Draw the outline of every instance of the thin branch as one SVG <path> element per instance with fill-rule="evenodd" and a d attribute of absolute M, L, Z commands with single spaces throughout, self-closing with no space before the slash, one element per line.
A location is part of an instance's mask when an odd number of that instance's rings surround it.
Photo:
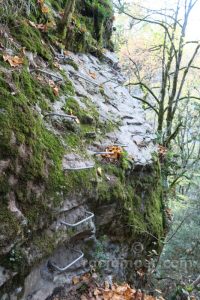
<path fill-rule="evenodd" d="M 159 103 L 159 99 L 158 98 L 155 94 L 151 89 L 152 88 L 150 88 L 145 84 L 141 82 L 136 82 L 138 83 L 129 83 L 125 86 L 136 85 L 140 85 L 144 87 L 154 98 L 157 102 L 158 103 Z"/>
<path fill-rule="evenodd" d="M 120 7 L 115 4 L 116 8 L 122 13 L 135 20 L 148 23 L 151 24 L 158 25 L 164 29 L 167 34 L 168 37 L 170 41 L 173 46 L 175 52 L 176 54 L 176 49 L 171 36 L 169 32 L 169 29 L 167 28 L 168 24 L 166 24 L 166 25 L 161 22 L 155 20 L 151 20 L 147 19 L 144 17 L 145 18 L 140 18 L 132 15 L 125 11 L 124 11 L 123 7 L 124 6 Z"/>
<path fill-rule="evenodd" d="M 174 108 L 173 109 L 173 115 L 174 115 L 178 104 L 178 100 L 180 97 L 185 81 L 189 70 L 199 50 L 200 46 L 200 45 L 199 43 L 195 50 L 188 64 L 187 68 L 186 68 L 182 77 L 181 83 L 179 89 L 176 99 Z"/>
<path fill-rule="evenodd" d="M 176 234 L 183 224 L 187 218 L 191 216 L 191 214 L 187 214 L 189 215 L 186 215 L 177 227 L 173 234 L 172 233 L 171 237 L 169 237 L 165 243 L 165 244 L 169 242 Z"/>
<path fill-rule="evenodd" d="M 132 97 L 138 100 L 147 105 L 158 115 L 159 113 L 157 109 L 151 104 L 142 98 L 132 95 Z"/>

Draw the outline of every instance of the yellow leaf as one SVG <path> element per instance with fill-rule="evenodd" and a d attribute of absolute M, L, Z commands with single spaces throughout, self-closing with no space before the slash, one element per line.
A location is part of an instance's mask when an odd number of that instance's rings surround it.
<path fill-rule="evenodd" d="M 72 278 L 72 283 L 75 285 L 79 283 L 80 281 L 79 277 L 76 276 Z"/>
<path fill-rule="evenodd" d="M 102 176 L 102 169 L 103 168 L 99 167 L 97 169 L 97 173 L 101 178 Z"/>
<path fill-rule="evenodd" d="M 62 69 L 59 63 L 58 62 L 54 62 L 53 65 L 54 67 L 59 69 L 60 71 Z"/>
<path fill-rule="evenodd" d="M 45 5 L 42 5 L 41 8 L 42 13 L 46 14 L 49 13 L 49 7 Z"/>

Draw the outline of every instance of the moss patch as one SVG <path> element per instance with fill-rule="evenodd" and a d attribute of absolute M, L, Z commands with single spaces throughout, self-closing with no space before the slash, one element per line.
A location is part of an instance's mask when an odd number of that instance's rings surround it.
<path fill-rule="evenodd" d="M 45 59 L 51 61 L 52 59 L 52 54 L 49 47 L 44 46 L 44 41 L 42 42 L 43 38 L 44 38 L 39 30 L 30 26 L 26 19 L 20 19 L 12 22 L 14 23 L 10 25 L 11 34 L 16 38 L 16 40 L 19 42 L 28 50 L 34 53 L 36 53 Z"/>
<path fill-rule="evenodd" d="M 121 216 L 126 227 L 126 235 L 133 234 L 134 236 L 143 235 L 148 239 L 152 239 L 152 236 L 148 235 L 148 231 L 152 235 L 159 239 L 163 237 L 163 216 L 162 193 L 162 189 L 160 179 L 160 170 L 156 162 L 155 165 L 147 168 L 142 171 L 138 170 L 137 169 L 127 176 L 125 171 L 121 166 L 107 165 L 104 168 L 104 176 L 98 186 L 98 201 L 101 203 L 110 203 L 117 202 L 122 212 Z M 109 182 L 107 176 L 111 178 Z"/>

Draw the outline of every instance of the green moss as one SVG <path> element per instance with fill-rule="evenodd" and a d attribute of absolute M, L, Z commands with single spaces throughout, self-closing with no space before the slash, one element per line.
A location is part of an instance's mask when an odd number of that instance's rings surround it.
<path fill-rule="evenodd" d="M 66 60 L 66 64 L 71 65 L 77 72 L 79 69 L 79 68 L 77 64 L 71 59 L 67 59 L 69 60 Z"/>
<path fill-rule="evenodd" d="M 150 168 L 147 168 L 143 171 L 135 170 L 128 177 L 122 163 L 118 166 L 108 164 L 104 166 L 102 180 L 98 185 L 98 201 L 102 203 L 112 203 L 117 201 L 119 208 L 122 212 L 121 216 L 124 223 L 127 227 L 126 234 L 130 233 L 137 236 L 140 235 L 146 235 L 148 239 L 151 238 L 147 233 L 153 235 L 159 239 L 163 237 L 163 230 L 164 226 L 163 221 L 162 188 L 160 180 L 160 172 L 157 163 Z M 106 178 L 111 176 L 111 182 Z"/>
<path fill-rule="evenodd" d="M 36 239 L 34 239 L 34 246 L 39 250 L 43 257 L 46 257 L 52 254 L 55 248 L 55 241 L 56 237 L 54 235 L 50 236 L 49 236 L 42 234 L 41 235 L 36 237 Z M 55 235 L 57 235 L 56 233 Z"/>
<path fill-rule="evenodd" d="M 26 47 L 26 49 L 34 53 L 36 53 L 45 59 L 49 61 L 53 60 L 52 59 L 52 54 L 49 47 L 46 47 L 42 42 L 43 38 L 44 38 L 39 30 L 30 26 L 26 20 L 21 19 L 17 21 L 13 21 L 13 24 L 10 24 L 10 26 L 11 34 L 16 38 L 18 42 L 20 42 L 23 47 Z"/>
<path fill-rule="evenodd" d="M 1 203 L 0 218 L 0 225 L 1 223 L 0 230 L 0 235 L 5 237 L 5 239 L 3 239 L 3 244 L 0 243 L 0 248 L 1 248 L 5 247 L 8 242 L 9 245 L 10 241 L 15 240 L 17 236 L 21 233 L 19 222 L 13 213 L 12 214 L 5 205 Z"/>
<path fill-rule="evenodd" d="M 64 149 L 57 137 L 52 134 L 44 127 L 43 122 L 38 115 L 34 108 L 34 104 L 36 104 L 44 106 L 46 96 L 44 96 L 43 87 L 36 82 L 26 70 L 15 72 L 12 73 L 12 79 L 18 91 L 17 95 L 12 95 L 9 91 L 9 85 L 7 84 L 3 72 L 0 77 L 0 83 L 3 88 L 0 89 L 1 101 L 0 106 L 1 111 L 0 116 L 0 125 L 1 143 L 0 147 L 1 159 L 5 160 L 10 158 L 10 165 L 7 171 L 18 178 L 18 186 L 14 189 L 22 210 L 25 215 L 30 215 L 30 211 L 34 205 L 38 208 L 38 215 L 42 215 L 46 207 L 48 207 L 50 201 L 54 202 L 54 206 L 60 200 L 57 193 L 64 184 L 64 175 L 62 169 L 62 158 L 64 154 Z M 45 189 L 45 195 L 42 193 L 38 199 L 33 192 L 27 198 L 28 189 L 26 184 L 31 181 L 33 185 L 38 186 L 38 189 Z M 5 186 L 7 178 L 6 172 L 0 179 L 3 184 L 0 190 L 3 196 L 10 189 Z M 16 163 L 21 168 L 16 175 Z M 25 150 L 23 155 L 20 154 L 20 146 Z M 40 211 L 39 209 L 41 200 L 44 203 Z M 30 222 L 35 222 L 34 218 L 30 216 Z"/>
<path fill-rule="evenodd" d="M 95 168 L 93 169 L 84 170 L 74 171 L 70 171 L 66 172 L 65 176 L 66 184 L 66 189 L 68 192 L 68 194 L 80 193 L 81 190 L 82 194 L 87 196 L 87 198 L 88 198 L 93 195 L 94 191 L 96 187 L 97 182 L 96 175 L 96 170 Z"/>

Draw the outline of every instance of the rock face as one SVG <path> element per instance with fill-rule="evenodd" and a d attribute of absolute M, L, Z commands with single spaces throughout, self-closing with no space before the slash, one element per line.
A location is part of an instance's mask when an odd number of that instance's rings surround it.
<path fill-rule="evenodd" d="M 31 237 L 32 228 L 26 219 L 26 213 L 22 214 L 16 200 L 14 191 L 9 197 L 8 209 L 15 219 L 24 224 L 21 230 L 27 230 L 29 225 L 30 235 L 25 238 L 21 235 L 14 240 L 7 241 L 8 245 L 4 242 L 5 238 L 1 233 L 1 250 L 4 255 L 9 253 L 7 257 L 11 260 L 12 249 L 14 249 L 13 261 L 18 259 L 20 265 L 25 263 L 22 269 L 16 267 L 16 272 L 12 274 L 12 266 L 9 262 L 11 270 L 1 274 L 4 291 L 9 291 L 12 284 L 12 278 L 18 278 L 22 273 L 29 274 L 23 282 L 16 285 L 15 289 L 8 292 L 14 299 L 18 292 L 19 299 L 46 299 L 53 291 L 57 287 L 61 286 L 70 287 L 72 277 L 87 271 L 92 264 L 99 268 L 103 274 L 107 275 L 111 274 L 118 279 L 132 281 L 136 280 L 133 263 L 138 255 L 140 260 L 145 258 L 144 249 L 152 247 L 150 243 L 157 241 L 151 236 L 161 237 L 163 232 L 162 207 L 162 196 L 158 163 L 153 158 L 156 148 L 154 141 L 155 137 L 152 129 L 145 119 L 144 113 L 139 103 L 132 98 L 123 84 L 125 80 L 119 69 L 116 57 L 112 53 L 106 52 L 102 61 L 90 55 L 68 53 L 68 57 L 79 67 L 77 71 L 70 65 L 61 65 L 64 73 L 71 81 L 74 93 L 73 97 L 65 94 L 50 105 L 53 118 L 43 119 L 46 128 L 59 138 L 65 149 L 62 159 L 62 166 L 65 180 L 69 181 L 68 190 L 63 187 L 57 192 L 60 199 L 59 206 L 49 202 L 49 209 L 52 216 L 46 223 L 40 211 L 37 216 L 42 219 L 39 224 L 35 224 L 37 232 Z M 106 146 L 115 144 L 122 145 L 125 150 L 124 156 L 118 161 L 110 161 L 94 154 L 105 150 Z M 77 124 L 73 121 L 76 131 L 65 128 L 65 119 L 59 116 L 71 111 L 80 119 L 81 124 Z M 65 272 L 61 273 L 51 266 L 52 262 L 59 267 L 63 268 L 78 258 L 80 254 L 73 251 L 81 249 L 86 255 Z M 28 190 L 33 192 L 40 197 L 45 191 L 45 187 L 39 186 L 30 181 Z M 1 160 L 2 169 L 8 168 L 9 160 Z M 94 212 L 94 217 L 88 220 L 88 211 Z M 85 137 L 91 132 L 96 133 L 89 137 Z M 83 125 L 81 120 L 86 115 L 85 122 Z M 11 184 L 15 186 L 15 181 L 11 180 Z M 85 219 L 80 225 L 74 226 Z M 63 225 L 64 222 L 72 225 Z M 151 235 L 146 234 L 148 229 Z M 40 112 L 42 117 L 45 112 Z"/>
<path fill-rule="evenodd" d="M 0 192 L 1 201 L 0 220 L 0 299 L 43 300 L 50 296 L 57 287 L 70 288 L 72 277 L 84 273 L 93 268 L 103 276 L 107 276 L 136 283 L 140 285 L 138 270 L 144 267 L 145 260 L 151 249 L 159 249 L 164 229 L 161 178 L 153 128 L 146 122 L 144 112 L 140 104 L 130 96 L 128 89 L 124 86 L 126 81 L 120 69 L 118 60 L 114 54 L 106 50 L 98 58 L 91 54 L 76 54 L 72 52 L 63 53 L 59 51 L 58 43 L 52 43 L 51 47 L 44 46 L 41 33 L 38 28 L 32 27 L 21 15 L 5 34 L 10 34 L 18 48 L 27 47 L 34 62 L 30 64 L 31 70 L 26 65 L 11 69 L 4 63 L 0 67 Z M 109 1 L 100 1 L 98 7 L 105 16 L 94 22 L 99 22 L 99 30 L 89 32 L 94 21 L 90 13 L 97 7 L 87 7 L 89 1 L 76 1 L 81 5 L 75 11 L 82 14 L 81 22 L 85 23 L 85 31 L 80 29 L 80 24 L 76 24 L 72 37 L 76 40 L 79 33 L 82 37 L 76 49 L 87 50 L 85 35 L 93 38 L 91 52 L 98 54 L 98 46 L 105 42 L 105 46 L 110 48 L 110 27 L 105 30 L 109 20 L 112 25 L 112 9 L 106 10 Z M 98 152 L 105 152 L 108 146 L 115 146 L 124 151 L 116 158 L 101 156 Z M 52 13 L 45 18 L 58 18 L 55 1 L 49 1 L 49 9 Z M 12 49 L 6 49 L 7 53 L 14 53 Z M 83 20 L 87 13 L 87 22 Z M 99 36 L 100 32 L 106 37 Z M 104 31 L 100 30 L 103 25 Z"/>

